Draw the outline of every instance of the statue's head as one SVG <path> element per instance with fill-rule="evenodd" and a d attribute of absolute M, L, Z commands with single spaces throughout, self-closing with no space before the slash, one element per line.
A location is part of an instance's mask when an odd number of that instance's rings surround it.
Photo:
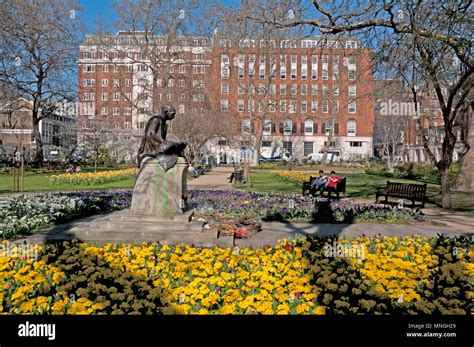
<path fill-rule="evenodd" d="M 175 108 L 171 105 L 164 105 L 162 108 L 162 112 L 165 117 L 166 120 L 172 120 L 175 116 L 176 112 Z"/>

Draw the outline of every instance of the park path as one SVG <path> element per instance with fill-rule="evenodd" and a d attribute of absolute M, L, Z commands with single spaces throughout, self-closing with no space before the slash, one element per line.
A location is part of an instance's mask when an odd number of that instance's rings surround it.
<path fill-rule="evenodd" d="M 187 182 L 188 189 L 223 190 L 233 190 L 233 185 L 228 182 L 228 179 L 233 171 L 233 167 L 224 167 L 216 166 L 209 172 L 205 174 L 191 180 Z"/>

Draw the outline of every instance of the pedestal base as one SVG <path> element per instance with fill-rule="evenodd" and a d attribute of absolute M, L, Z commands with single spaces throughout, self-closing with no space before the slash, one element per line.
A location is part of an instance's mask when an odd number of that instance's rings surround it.
<path fill-rule="evenodd" d="M 185 158 L 179 157 L 177 163 L 171 168 L 166 173 L 156 158 L 148 157 L 143 160 L 138 176 L 135 183 L 130 210 L 132 214 L 143 216 L 155 216 L 164 219 L 178 215 L 182 215 L 187 197 L 187 172 L 188 164 Z"/>

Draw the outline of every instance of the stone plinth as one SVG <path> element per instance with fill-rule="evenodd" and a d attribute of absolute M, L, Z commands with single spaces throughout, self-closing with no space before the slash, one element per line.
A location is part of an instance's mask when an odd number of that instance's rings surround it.
<path fill-rule="evenodd" d="M 166 173 L 156 158 L 148 157 L 143 161 L 135 183 L 130 212 L 133 214 L 144 216 L 154 216 L 163 219 L 171 219 L 175 216 L 183 214 L 184 200 L 187 199 L 187 172 L 188 164 L 185 158 L 179 156 L 177 164 L 171 168 Z"/>

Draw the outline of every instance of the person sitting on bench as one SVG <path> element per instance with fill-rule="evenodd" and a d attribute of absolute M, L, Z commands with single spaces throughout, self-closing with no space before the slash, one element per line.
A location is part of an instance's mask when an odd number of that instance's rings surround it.
<path fill-rule="evenodd" d="M 331 171 L 331 176 L 328 180 L 326 187 L 331 190 L 336 191 L 337 184 L 338 184 L 341 179 L 341 177 L 337 176 L 335 171 Z"/>
<path fill-rule="evenodd" d="M 319 194 L 321 195 L 323 191 L 326 186 L 328 179 L 328 177 L 324 175 L 324 171 L 323 170 L 319 170 L 319 178 L 315 179 L 311 188 L 310 193 L 312 195 L 316 195 L 317 192 L 321 193 Z"/>
<path fill-rule="evenodd" d="M 229 178 L 229 183 L 232 183 L 233 179 L 234 181 L 235 175 L 235 174 L 240 172 L 242 175 L 243 177 L 243 170 L 242 166 L 240 166 L 235 170 L 237 171 L 232 172 Z"/>

